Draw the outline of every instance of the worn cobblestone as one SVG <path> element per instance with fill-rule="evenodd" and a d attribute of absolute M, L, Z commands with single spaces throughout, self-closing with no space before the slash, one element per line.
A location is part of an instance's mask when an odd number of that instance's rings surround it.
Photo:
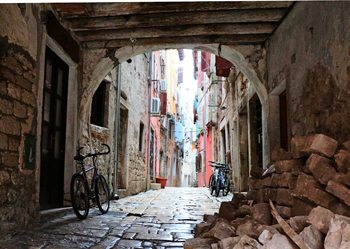
<path fill-rule="evenodd" d="M 207 188 L 167 188 L 158 190 L 144 192 L 137 195 L 126 197 L 116 201 L 111 201 L 110 211 L 104 215 L 100 215 L 97 209 L 92 208 L 87 219 L 79 221 L 71 211 L 63 216 L 40 222 L 37 226 L 29 230 L 18 231 L 14 234 L 8 235 L 6 240 L 0 241 L 0 248 L 91 248 L 95 249 L 110 248 L 183 248 L 184 240 L 194 237 L 194 228 L 196 224 L 202 222 L 204 214 L 212 214 L 218 211 L 221 201 L 232 200 L 232 195 L 218 198 L 211 196 Z"/>

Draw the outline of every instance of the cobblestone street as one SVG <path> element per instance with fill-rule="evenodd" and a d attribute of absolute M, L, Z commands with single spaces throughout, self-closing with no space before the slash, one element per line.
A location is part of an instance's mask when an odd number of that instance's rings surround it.
<path fill-rule="evenodd" d="M 184 241 L 189 238 L 193 238 L 194 228 L 196 224 L 201 222 L 204 214 L 212 214 L 218 211 L 220 202 L 233 199 L 231 194 L 223 198 L 221 193 L 218 198 L 211 196 L 207 188 L 167 188 L 159 190 L 145 192 L 137 195 L 124 198 L 117 201 L 112 201 L 110 211 L 104 215 L 100 215 L 96 208 L 92 208 L 87 219 L 82 221 L 78 220 L 72 210 L 60 218 L 49 220 L 28 231 L 20 231 L 12 237 L 0 242 L 0 248 L 88 248 L 183 248 Z"/>

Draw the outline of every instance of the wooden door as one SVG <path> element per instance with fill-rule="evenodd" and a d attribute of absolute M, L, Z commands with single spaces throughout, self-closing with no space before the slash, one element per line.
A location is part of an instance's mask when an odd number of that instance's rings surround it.
<path fill-rule="evenodd" d="M 40 208 L 43 209 L 62 207 L 63 203 L 64 187 L 64 160 L 65 152 L 67 99 L 68 77 L 69 67 L 53 52 L 48 48 L 46 49 L 45 70 L 45 78 L 43 94 L 42 124 L 41 145 L 40 192 Z"/>

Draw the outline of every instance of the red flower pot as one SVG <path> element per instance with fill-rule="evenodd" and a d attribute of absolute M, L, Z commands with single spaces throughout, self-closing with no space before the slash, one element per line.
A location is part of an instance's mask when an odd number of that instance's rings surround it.
<path fill-rule="evenodd" d="M 165 188 L 167 180 L 167 178 L 156 177 L 156 183 L 160 183 L 161 184 L 161 188 Z"/>

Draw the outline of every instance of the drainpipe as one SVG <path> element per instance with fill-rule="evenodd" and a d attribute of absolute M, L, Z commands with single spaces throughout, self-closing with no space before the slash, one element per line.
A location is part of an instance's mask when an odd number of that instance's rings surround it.
<path fill-rule="evenodd" d="M 150 125 L 151 109 L 151 93 L 152 73 L 152 51 L 150 51 L 149 54 L 149 70 L 148 89 L 148 118 L 147 123 L 148 121 L 147 135 L 148 139 L 147 144 L 147 156 L 146 161 L 147 159 L 146 168 L 147 166 L 146 173 L 146 191 L 148 190 L 148 186 L 150 181 L 150 164 L 151 160 L 150 153 L 150 145 L 151 147 L 150 141 L 151 135 L 150 133 L 151 129 Z"/>
<path fill-rule="evenodd" d="M 204 188 L 206 185 L 206 150 L 206 142 L 207 138 L 206 133 L 207 133 L 206 126 L 206 107 L 207 101 L 206 96 L 207 92 L 206 87 L 206 81 L 204 81 L 204 95 L 203 116 L 203 145 L 204 165 L 203 177 L 204 181 Z"/>
<path fill-rule="evenodd" d="M 117 196 L 118 180 L 117 174 L 118 170 L 119 150 L 118 151 L 119 141 L 120 117 L 120 105 L 121 85 L 121 66 L 119 63 L 116 67 L 116 84 L 115 89 L 116 93 L 115 102 L 116 110 L 115 114 L 114 131 L 115 136 L 114 143 L 114 167 L 113 178 L 114 178 L 112 183 L 113 189 L 112 198 L 115 199 L 119 199 L 118 194 Z"/>
<path fill-rule="evenodd" d="M 165 165 L 164 169 L 166 171 L 162 173 L 166 174 L 164 176 L 166 179 L 168 176 L 168 167 L 167 169 L 168 165 L 168 161 L 169 155 L 168 150 L 169 138 L 168 134 L 169 130 L 169 119 L 167 114 L 166 116 L 166 135 L 165 152 L 166 153 L 165 156 L 166 156 L 165 159 L 166 159 L 165 161 Z"/>

